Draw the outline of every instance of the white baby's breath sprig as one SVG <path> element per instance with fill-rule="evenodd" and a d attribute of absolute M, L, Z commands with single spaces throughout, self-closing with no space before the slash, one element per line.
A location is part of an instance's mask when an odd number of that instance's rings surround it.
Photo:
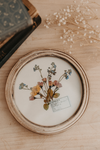
<path fill-rule="evenodd" d="M 99 25 L 93 26 L 92 25 L 91 21 L 99 21 L 100 17 L 97 14 L 97 9 L 93 8 L 97 6 L 100 7 L 100 5 L 95 2 L 90 2 L 85 0 L 81 0 L 79 5 L 78 3 L 77 5 L 77 1 L 73 1 L 73 3 L 72 5 L 68 5 L 64 8 L 59 10 L 58 12 L 54 12 L 54 13 L 50 15 L 50 14 L 46 16 L 45 22 L 44 26 L 47 28 L 54 27 L 60 27 L 60 30 L 62 30 L 62 34 L 60 37 L 60 38 L 62 41 L 62 43 L 68 45 L 71 49 L 73 46 L 73 44 L 78 43 L 78 44 L 80 47 L 90 45 L 92 45 L 98 48 L 97 44 L 100 44 L 100 36 Z"/>

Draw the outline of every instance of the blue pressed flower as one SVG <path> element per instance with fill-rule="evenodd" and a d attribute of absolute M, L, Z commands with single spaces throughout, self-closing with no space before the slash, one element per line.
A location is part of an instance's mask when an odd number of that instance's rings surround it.
<path fill-rule="evenodd" d="M 48 76 L 48 77 L 50 81 L 52 76 L 50 75 L 48 75 Z"/>
<path fill-rule="evenodd" d="M 73 73 L 71 72 L 68 74 L 71 75 Z"/>
<path fill-rule="evenodd" d="M 53 70 L 50 71 L 53 73 L 55 73 L 55 71 Z"/>
<path fill-rule="evenodd" d="M 56 67 L 55 63 L 53 67 L 56 68 Z"/>
<path fill-rule="evenodd" d="M 48 77 L 53 77 L 50 75 L 48 75 Z"/>
<path fill-rule="evenodd" d="M 33 68 L 34 71 L 37 71 L 35 70 L 37 69 Z"/>
<path fill-rule="evenodd" d="M 19 87 L 19 89 L 22 89 L 23 88 L 20 84 Z"/>
<path fill-rule="evenodd" d="M 54 76 L 56 74 L 55 70 L 51 70 L 51 72 Z"/>
<path fill-rule="evenodd" d="M 34 71 L 39 70 L 39 66 L 35 65 L 35 67 L 33 69 Z"/>
<path fill-rule="evenodd" d="M 68 71 L 69 75 L 71 75 L 72 71 L 70 68 Z"/>
<path fill-rule="evenodd" d="M 65 74 L 67 74 L 67 70 L 64 70 Z"/>
<path fill-rule="evenodd" d="M 22 83 L 19 85 L 19 89 L 23 89 L 24 86 L 26 86 L 26 84 Z"/>
<path fill-rule="evenodd" d="M 67 80 L 68 78 L 69 80 L 69 76 L 68 76 L 64 78 Z"/>
<path fill-rule="evenodd" d="M 23 83 L 23 86 L 25 86 L 27 85 Z"/>

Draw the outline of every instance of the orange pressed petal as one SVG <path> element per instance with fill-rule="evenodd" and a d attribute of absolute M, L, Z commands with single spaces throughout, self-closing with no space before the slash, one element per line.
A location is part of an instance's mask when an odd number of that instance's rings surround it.
<path fill-rule="evenodd" d="M 41 88 L 40 87 L 38 84 L 36 87 L 37 94 L 39 92 Z"/>

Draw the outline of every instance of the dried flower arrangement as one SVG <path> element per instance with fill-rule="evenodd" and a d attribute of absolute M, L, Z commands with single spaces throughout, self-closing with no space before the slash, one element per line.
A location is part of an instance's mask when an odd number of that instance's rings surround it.
<path fill-rule="evenodd" d="M 51 64 L 51 67 L 47 67 L 49 68 L 47 70 L 48 74 L 47 78 L 43 78 L 42 74 L 41 70 L 42 71 L 38 65 L 34 65 L 36 66 L 32 69 L 35 71 L 38 70 L 40 73 L 41 79 L 42 77 L 42 82 L 38 82 L 38 84 L 36 86 L 29 88 L 28 85 L 27 85 L 23 83 L 22 82 L 19 86 L 19 89 L 30 90 L 31 90 L 31 94 L 30 92 L 31 96 L 28 98 L 31 100 L 40 99 L 44 99 L 44 104 L 43 106 L 45 110 L 48 110 L 49 106 L 49 105 L 53 99 L 54 98 L 58 98 L 60 95 L 61 94 L 56 92 L 60 89 L 59 88 L 63 87 L 62 86 L 62 84 L 60 83 L 63 78 L 68 79 L 69 79 L 69 75 L 71 75 L 72 71 L 71 69 L 67 70 L 65 70 L 63 75 L 58 79 L 60 80 L 51 81 L 52 75 L 55 75 L 56 73 L 56 67 L 57 67 L 53 61 Z"/>
<path fill-rule="evenodd" d="M 80 5 L 78 1 L 78 4 L 76 3 L 77 1 L 73 1 L 73 4 L 71 5 L 67 5 L 66 8 L 62 9 L 58 12 L 56 12 L 52 14 L 46 15 L 45 23 L 44 25 L 46 28 L 58 26 L 62 31 L 63 29 L 62 34 L 60 37 L 61 40 L 63 40 L 63 44 L 67 44 L 71 49 L 73 46 L 73 44 L 78 43 L 79 43 L 79 46 L 86 46 L 91 45 L 97 47 L 95 48 L 100 48 L 99 46 L 100 42 L 100 32 L 98 29 L 99 26 L 98 25 L 94 26 L 94 25 L 92 26 L 91 24 L 94 20 L 95 22 L 98 21 L 100 19 L 96 13 L 97 13 L 98 9 L 94 7 L 96 6 L 100 7 L 100 5 L 95 2 L 90 2 L 85 0 L 81 0 L 80 3 Z"/>

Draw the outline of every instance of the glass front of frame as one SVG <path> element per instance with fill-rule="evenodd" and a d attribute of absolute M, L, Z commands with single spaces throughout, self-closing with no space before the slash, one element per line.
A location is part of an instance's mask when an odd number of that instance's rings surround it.
<path fill-rule="evenodd" d="M 82 83 L 80 77 L 78 73 L 70 63 L 65 60 L 55 57 L 42 57 L 35 59 L 26 64 L 19 72 L 16 78 L 14 86 L 14 95 L 15 103 L 18 109 L 23 116 L 28 120 L 36 124 L 43 126 L 52 126 L 60 124 L 67 120 L 74 115 L 78 108 L 79 108 L 82 98 L 83 93 L 81 92 L 83 91 L 82 87 Z M 39 71 L 35 71 L 34 73 L 34 66 L 37 65 L 42 69 L 42 74 L 44 78 L 47 78 L 48 74 L 47 70 L 51 65 L 51 64 L 53 61 L 56 65 L 56 74 L 51 76 L 53 77 L 51 78 L 52 82 L 53 82 L 59 79 L 59 77 L 63 74 L 65 70 L 69 70 L 70 69 L 72 70 L 72 74 L 70 75 L 68 80 L 64 78 L 61 81 L 61 85 L 62 85 L 57 92 L 59 93 L 59 97 L 58 98 L 54 98 L 50 104 L 49 105 L 49 109 L 47 110 L 44 109 L 44 100 L 43 98 L 32 100 L 29 99 L 30 95 L 31 97 L 31 92 L 30 90 L 20 89 L 19 87 L 21 83 L 25 83 L 23 84 L 28 85 L 28 88 L 32 87 L 37 86 L 38 82 L 42 82 L 41 75 L 40 77 Z"/>

